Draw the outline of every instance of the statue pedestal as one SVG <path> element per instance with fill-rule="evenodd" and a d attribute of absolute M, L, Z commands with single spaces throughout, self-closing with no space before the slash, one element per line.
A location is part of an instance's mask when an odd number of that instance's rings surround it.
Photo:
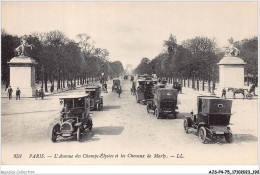
<path fill-rule="evenodd" d="M 233 88 L 244 88 L 244 65 L 246 64 L 241 58 L 233 56 L 225 56 L 223 59 L 222 58 L 218 64 L 219 66 L 219 86 L 221 89 L 230 87 Z"/>
<path fill-rule="evenodd" d="M 18 86 L 21 91 L 21 97 L 33 97 L 35 94 L 35 65 L 37 64 L 34 59 L 31 58 L 26 56 L 19 56 L 11 59 L 8 63 L 10 67 L 10 86 L 12 87 L 15 96 L 15 93 Z"/>

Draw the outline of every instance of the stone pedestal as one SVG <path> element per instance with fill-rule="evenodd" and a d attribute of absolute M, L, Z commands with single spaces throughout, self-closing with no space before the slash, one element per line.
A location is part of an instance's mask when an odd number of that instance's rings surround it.
<path fill-rule="evenodd" d="M 241 58 L 233 56 L 225 56 L 223 59 L 222 58 L 218 64 L 219 66 L 219 86 L 221 89 L 230 87 L 233 88 L 244 88 L 244 65 L 246 64 Z"/>
<path fill-rule="evenodd" d="M 10 67 L 10 86 L 12 87 L 15 96 L 15 93 L 18 86 L 21 91 L 21 97 L 33 97 L 35 94 L 35 65 L 37 64 L 34 59 L 31 58 L 26 56 L 19 56 L 11 59 L 8 63 Z"/>

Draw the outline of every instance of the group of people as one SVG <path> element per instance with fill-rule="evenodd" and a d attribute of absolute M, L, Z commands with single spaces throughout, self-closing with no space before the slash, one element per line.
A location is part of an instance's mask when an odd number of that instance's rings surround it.
<path fill-rule="evenodd" d="M 11 86 L 7 86 L 9 85 L 7 83 L 5 90 L 6 91 L 7 89 L 7 92 L 9 100 L 13 99 L 12 98 L 12 94 L 13 90 Z M 19 87 L 17 87 L 16 94 L 16 100 L 20 100 L 21 90 L 20 91 Z"/>
<path fill-rule="evenodd" d="M 35 94 L 35 99 L 37 100 L 39 98 L 43 99 L 44 95 L 43 87 L 41 87 L 40 90 L 36 89 Z"/>

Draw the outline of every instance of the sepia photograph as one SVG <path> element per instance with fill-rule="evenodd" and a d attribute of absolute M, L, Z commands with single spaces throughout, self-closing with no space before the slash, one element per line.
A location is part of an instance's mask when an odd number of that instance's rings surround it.
<path fill-rule="evenodd" d="M 165 2 L 155 1 L 137 2 L 124 1 L 106 2 L 50 2 L 1 1 L 1 165 L 8 165 L 254 165 L 258 165 L 258 42 L 258 1 L 171 1 Z M 259 170 L 231 170 L 227 167 L 222 170 L 216 168 L 205 173 L 211 174 L 259 174 Z M 4 174 L 11 173 L 7 171 L 0 171 Z M 30 171 L 24 174 L 35 174 Z"/>

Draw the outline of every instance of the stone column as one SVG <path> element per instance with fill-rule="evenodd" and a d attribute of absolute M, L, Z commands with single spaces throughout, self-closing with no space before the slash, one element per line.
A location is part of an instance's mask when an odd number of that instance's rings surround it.
<path fill-rule="evenodd" d="M 35 65 L 37 64 L 34 59 L 31 58 L 26 56 L 19 56 L 11 59 L 8 63 L 10 67 L 10 84 L 15 94 L 15 92 L 18 86 L 21 91 L 21 97 L 33 97 L 35 94 Z"/>

